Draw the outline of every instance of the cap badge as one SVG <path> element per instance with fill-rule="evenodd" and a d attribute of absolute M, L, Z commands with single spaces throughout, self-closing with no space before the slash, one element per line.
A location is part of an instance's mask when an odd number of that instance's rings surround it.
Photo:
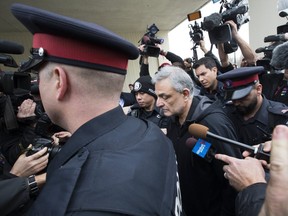
<path fill-rule="evenodd" d="M 226 80 L 225 83 L 226 88 L 228 88 L 232 87 L 232 82 L 233 84 L 232 80 Z"/>

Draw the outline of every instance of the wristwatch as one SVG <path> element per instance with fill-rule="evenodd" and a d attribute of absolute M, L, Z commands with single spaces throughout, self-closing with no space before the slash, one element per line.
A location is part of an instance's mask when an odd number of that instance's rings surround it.
<path fill-rule="evenodd" d="M 28 178 L 28 182 L 29 190 L 30 198 L 34 198 L 38 195 L 39 191 L 39 189 L 37 183 L 35 179 L 35 175 L 30 175 Z"/>

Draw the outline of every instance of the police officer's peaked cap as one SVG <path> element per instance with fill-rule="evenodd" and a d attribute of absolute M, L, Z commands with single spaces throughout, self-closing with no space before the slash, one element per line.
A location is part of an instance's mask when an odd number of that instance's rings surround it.
<path fill-rule="evenodd" d="M 138 48 L 131 43 L 121 37 L 99 25 L 92 23 L 82 21 L 43 10 L 38 8 L 16 3 L 12 5 L 11 10 L 13 14 L 33 35 L 33 43 L 31 51 L 32 57 L 30 60 L 22 65 L 20 70 L 28 70 L 46 61 L 56 62 L 65 64 L 111 72 L 122 74 L 126 74 L 127 71 L 128 59 L 136 59 L 139 55 Z"/>
<path fill-rule="evenodd" d="M 260 66 L 256 66 L 254 67 L 241 67 L 237 69 L 232 70 L 226 73 L 222 74 L 218 76 L 217 77 L 218 80 L 224 83 L 223 87 L 226 93 L 226 94 L 225 98 L 228 99 L 235 100 L 243 98 L 249 94 L 253 88 L 254 84 L 259 80 L 259 78 L 258 74 L 260 74 L 264 72 L 264 67 Z"/>

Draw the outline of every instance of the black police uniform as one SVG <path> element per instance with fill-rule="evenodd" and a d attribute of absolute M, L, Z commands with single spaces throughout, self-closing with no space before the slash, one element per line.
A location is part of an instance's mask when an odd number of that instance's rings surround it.
<path fill-rule="evenodd" d="M 257 113 L 253 117 L 248 120 L 244 120 L 242 115 L 238 113 L 232 105 L 231 107 L 227 106 L 226 108 L 230 114 L 229 115 L 235 126 L 236 130 L 238 134 L 238 141 L 250 145 L 254 145 L 266 142 L 266 141 L 271 140 L 271 137 L 274 127 L 279 124 L 283 124 L 288 125 L 288 117 L 285 113 L 281 113 L 280 109 L 281 110 L 287 110 L 288 108 L 286 105 L 275 101 L 267 100 L 263 94 L 263 101 L 261 106 Z"/>
<path fill-rule="evenodd" d="M 288 105 L 288 81 L 283 79 L 284 75 L 283 73 L 279 74 L 264 74 L 259 77 L 260 79 L 260 81 L 263 87 L 263 93 L 266 97 L 267 99 L 280 102 L 285 104 Z"/>
<path fill-rule="evenodd" d="M 183 206 L 183 208 L 187 216 L 204 216 L 227 215 L 235 215 L 234 203 L 236 196 L 236 191 L 232 188 L 224 177 L 223 167 L 223 163 L 215 159 L 209 162 L 191 152 L 191 148 L 186 144 L 186 140 L 191 136 L 188 131 L 189 125 L 194 122 L 207 126 L 211 132 L 230 139 L 236 140 L 236 135 L 231 122 L 218 104 L 214 103 L 206 97 L 200 96 L 194 96 L 191 107 L 185 122 L 182 126 L 179 123 L 178 118 L 173 118 L 168 125 L 167 132 L 167 136 L 172 140 L 177 158 Z M 206 140 L 211 143 L 218 153 L 226 154 L 233 157 L 242 158 L 241 154 L 239 149 L 225 143 L 207 138 Z"/>
<path fill-rule="evenodd" d="M 157 125 L 161 128 L 167 128 L 167 123 L 168 125 L 169 118 L 164 116 L 161 112 L 159 108 L 155 106 L 153 110 L 148 112 L 149 111 L 146 111 L 141 107 L 137 104 L 133 104 L 130 108 L 129 113 L 128 111 L 127 115 L 137 117 L 135 118 L 145 119 L 150 121 Z"/>
<path fill-rule="evenodd" d="M 125 115 L 122 108 L 118 106 L 86 122 L 75 131 L 60 151 L 49 164 L 47 171 L 47 178 L 46 183 L 27 215 L 144 215 L 181 215 L 181 199 L 175 154 L 172 143 L 155 124 Z M 32 56 L 28 62 L 22 64 L 20 71 L 26 71 L 46 61 L 56 62 L 64 64 L 93 69 L 109 73 L 116 73 L 124 76 L 127 71 L 128 59 L 135 59 L 140 55 L 137 47 L 119 36 L 96 24 L 84 22 L 21 4 L 13 4 L 11 11 L 33 34 L 33 48 L 31 52 Z M 110 56 L 104 59 L 103 56 Z"/>
<path fill-rule="evenodd" d="M 177 198 L 177 181 L 175 155 L 172 144 L 155 124 L 143 121 L 124 115 L 121 106 L 91 120 L 76 131 L 50 163 L 47 173 L 47 182 L 34 204 L 29 215 L 123 215 L 176 215 L 175 210 Z"/>

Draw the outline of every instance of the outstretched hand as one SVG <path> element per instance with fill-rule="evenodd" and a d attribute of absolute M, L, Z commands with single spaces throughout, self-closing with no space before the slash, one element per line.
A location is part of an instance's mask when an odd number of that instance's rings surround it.
<path fill-rule="evenodd" d="M 240 191 L 253 184 L 262 182 L 264 183 L 266 182 L 265 177 L 265 172 L 262 166 L 263 162 L 251 157 L 248 157 L 244 159 L 240 159 L 232 157 L 222 154 L 217 154 L 216 153 L 215 158 L 224 162 L 228 165 L 223 165 L 224 176 L 229 182 L 231 186 L 232 186 L 238 191 Z"/>

